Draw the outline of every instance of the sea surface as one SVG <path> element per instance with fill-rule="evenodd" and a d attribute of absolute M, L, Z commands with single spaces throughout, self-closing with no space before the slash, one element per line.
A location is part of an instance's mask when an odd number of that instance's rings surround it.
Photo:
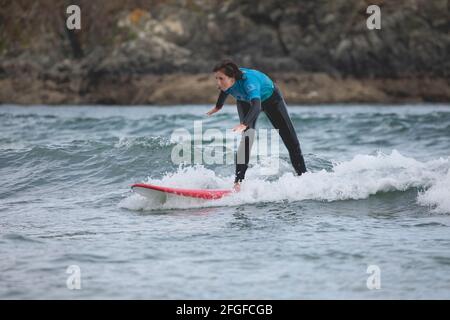
<path fill-rule="evenodd" d="M 227 105 L 211 118 L 205 115 L 210 105 L 157 106 L 0 106 L 0 299 L 429 299 L 450 299 L 450 104 L 417 105 L 354 105 L 288 106 L 305 156 L 308 172 L 301 177 L 295 176 L 285 147 L 279 139 L 279 158 L 253 156 L 241 191 L 219 200 L 210 201 L 171 196 L 164 200 L 143 197 L 130 190 L 133 183 L 144 182 L 171 187 L 231 189 L 235 166 L 229 160 L 222 163 L 207 161 L 205 155 L 233 156 L 235 148 L 205 135 L 194 135 L 194 127 L 225 134 L 239 122 L 235 105 Z M 172 161 L 180 145 L 199 155 L 200 161 Z M 272 129 L 269 120 L 261 113 L 257 129 Z M 177 141 L 174 132 L 192 133 L 192 140 Z"/>

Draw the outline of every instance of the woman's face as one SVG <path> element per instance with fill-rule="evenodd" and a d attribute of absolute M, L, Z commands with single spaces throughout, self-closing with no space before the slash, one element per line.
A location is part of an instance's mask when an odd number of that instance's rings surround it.
<path fill-rule="evenodd" d="M 222 72 L 221 71 L 217 71 L 216 73 L 215 71 L 215 77 L 217 84 L 218 88 L 223 91 L 224 91 L 231 87 L 235 83 L 235 79 L 231 77 L 229 77 Z"/>

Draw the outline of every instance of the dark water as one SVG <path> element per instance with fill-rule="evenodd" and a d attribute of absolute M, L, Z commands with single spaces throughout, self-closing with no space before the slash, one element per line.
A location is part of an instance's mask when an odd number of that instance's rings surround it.
<path fill-rule="evenodd" d="M 210 118 L 203 117 L 208 106 L 140 107 L 0 107 L 0 299 L 95 298 L 217 299 L 222 298 L 356 298 L 369 299 L 392 298 L 450 298 L 450 106 L 446 105 L 399 106 L 365 106 L 290 107 L 290 112 L 305 154 L 309 173 L 301 177 L 293 176 L 287 152 L 280 142 L 281 159 L 277 173 L 267 175 L 271 162 L 253 162 L 241 193 L 216 201 L 207 201 L 173 197 L 162 203 L 133 194 L 128 186 L 143 181 L 166 185 L 205 188 L 230 188 L 233 178 L 233 164 L 186 164 L 182 166 L 171 162 L 171 153 L 176 144 L 170 136 L 175 129 L 184 128 L 192 132 L 195 121 L 203 120 L 203 129 L 229 129 L 239 122 L 234 106 L 226 106 L 222 112 Z M 66 269 L 72 265 L 80 267 L 81 290 L 68 290 Z M 367 269 L 371 264 L 380 269 L 380 289 L 369 290 Z M 263 114 L 258 121 L 260 128 L 271 128 Z M 205 141 L 202 150 L 212 147 Z"/>

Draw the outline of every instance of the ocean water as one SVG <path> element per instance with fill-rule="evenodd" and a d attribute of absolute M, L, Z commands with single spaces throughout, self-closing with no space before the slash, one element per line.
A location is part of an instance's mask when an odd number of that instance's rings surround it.
<path fill-rule="evenodd" d="M 232 186 L 234 168 L 233 164 L 173 163 L 171 156 L 177 143 L 172 136 L 174 130 L 183 128 L 193 133 L 194 121 L 202 121 L 203 129 L 230 129 L 239 122 L 235 106 L 229 105 L 212 117 L 204 116 L 209 106 L 138 107 L 48 106 L 21 107 L 0 105 L 0 299 L 376 299 L 450 299 L 450 105 L 360 106 L 316 106 L 288 107 L 298 134 L 309 172 L 301 177 L 294 176 L 287 152 L 280 140 L 279 168 L 274 171 L 273 162 L 253 158 L 242 191 L 220 200 L 208 201 L 173 196 L 163 202 L 133 194 L 129 185 L 138 182 L 193 188 L 228 188 Z M 193 149 L 202 152 L 218 145 L 203 138 L 201 146 L 193 144 Z M 263 113 L 258 120 L 258 128 L 272 128 Z M 224 148 L 225 155 L 233 152 L 233 148 Z"/>

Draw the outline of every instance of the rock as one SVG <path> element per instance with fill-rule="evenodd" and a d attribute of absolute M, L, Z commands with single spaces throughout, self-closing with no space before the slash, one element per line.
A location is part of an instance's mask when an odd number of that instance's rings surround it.
<path fill-rule="evenodd" d="M 448 3 L 444 0 L 428 1 L 338 0 L 330 2 L 268 0 L 261 2 L 246 0 L 209 1 L 199 0 L 172 2 L 158 1 L 138 2 L 130 0 L 105 2 L 101 7 L 87 2 L 80 39 L 84 54 L 82 59 L 71 59 L 70 45 L 58 10 L 66 5 L 63 0 L 54 0 L 51 5 L 58 9 L 53 12 L 31 4 L 24 4 L 23 10 L 7 1 L 0 15 L 0 21 L 5 22 L 0 33 L 0 80 L 4 86 L 0 91 L 1 101 L 19 103 L 191 103 L 214 101 L 209 92 L 214 86 L 202 80 L 215 64 L 223 58 L 233 58 L 243 66 L 261 69 L 286 86 L 286 95 L 294 101 L 311 103 L 355 101 L 448 101 L 450 70 L 448 21 Z M 370 3 L 380 5 L 382 12 L 382 30 L 368 30 L 366 26 L 367 15 L 365 10 Z M 17 23 L 24 20 L 23 12 L 29 13 L 26 24 L 19 28 Z M 377 81 L 384 81 L 395 87 L 391 88 Z M 169 88 L 177 83 L 178 91 Z"/>

